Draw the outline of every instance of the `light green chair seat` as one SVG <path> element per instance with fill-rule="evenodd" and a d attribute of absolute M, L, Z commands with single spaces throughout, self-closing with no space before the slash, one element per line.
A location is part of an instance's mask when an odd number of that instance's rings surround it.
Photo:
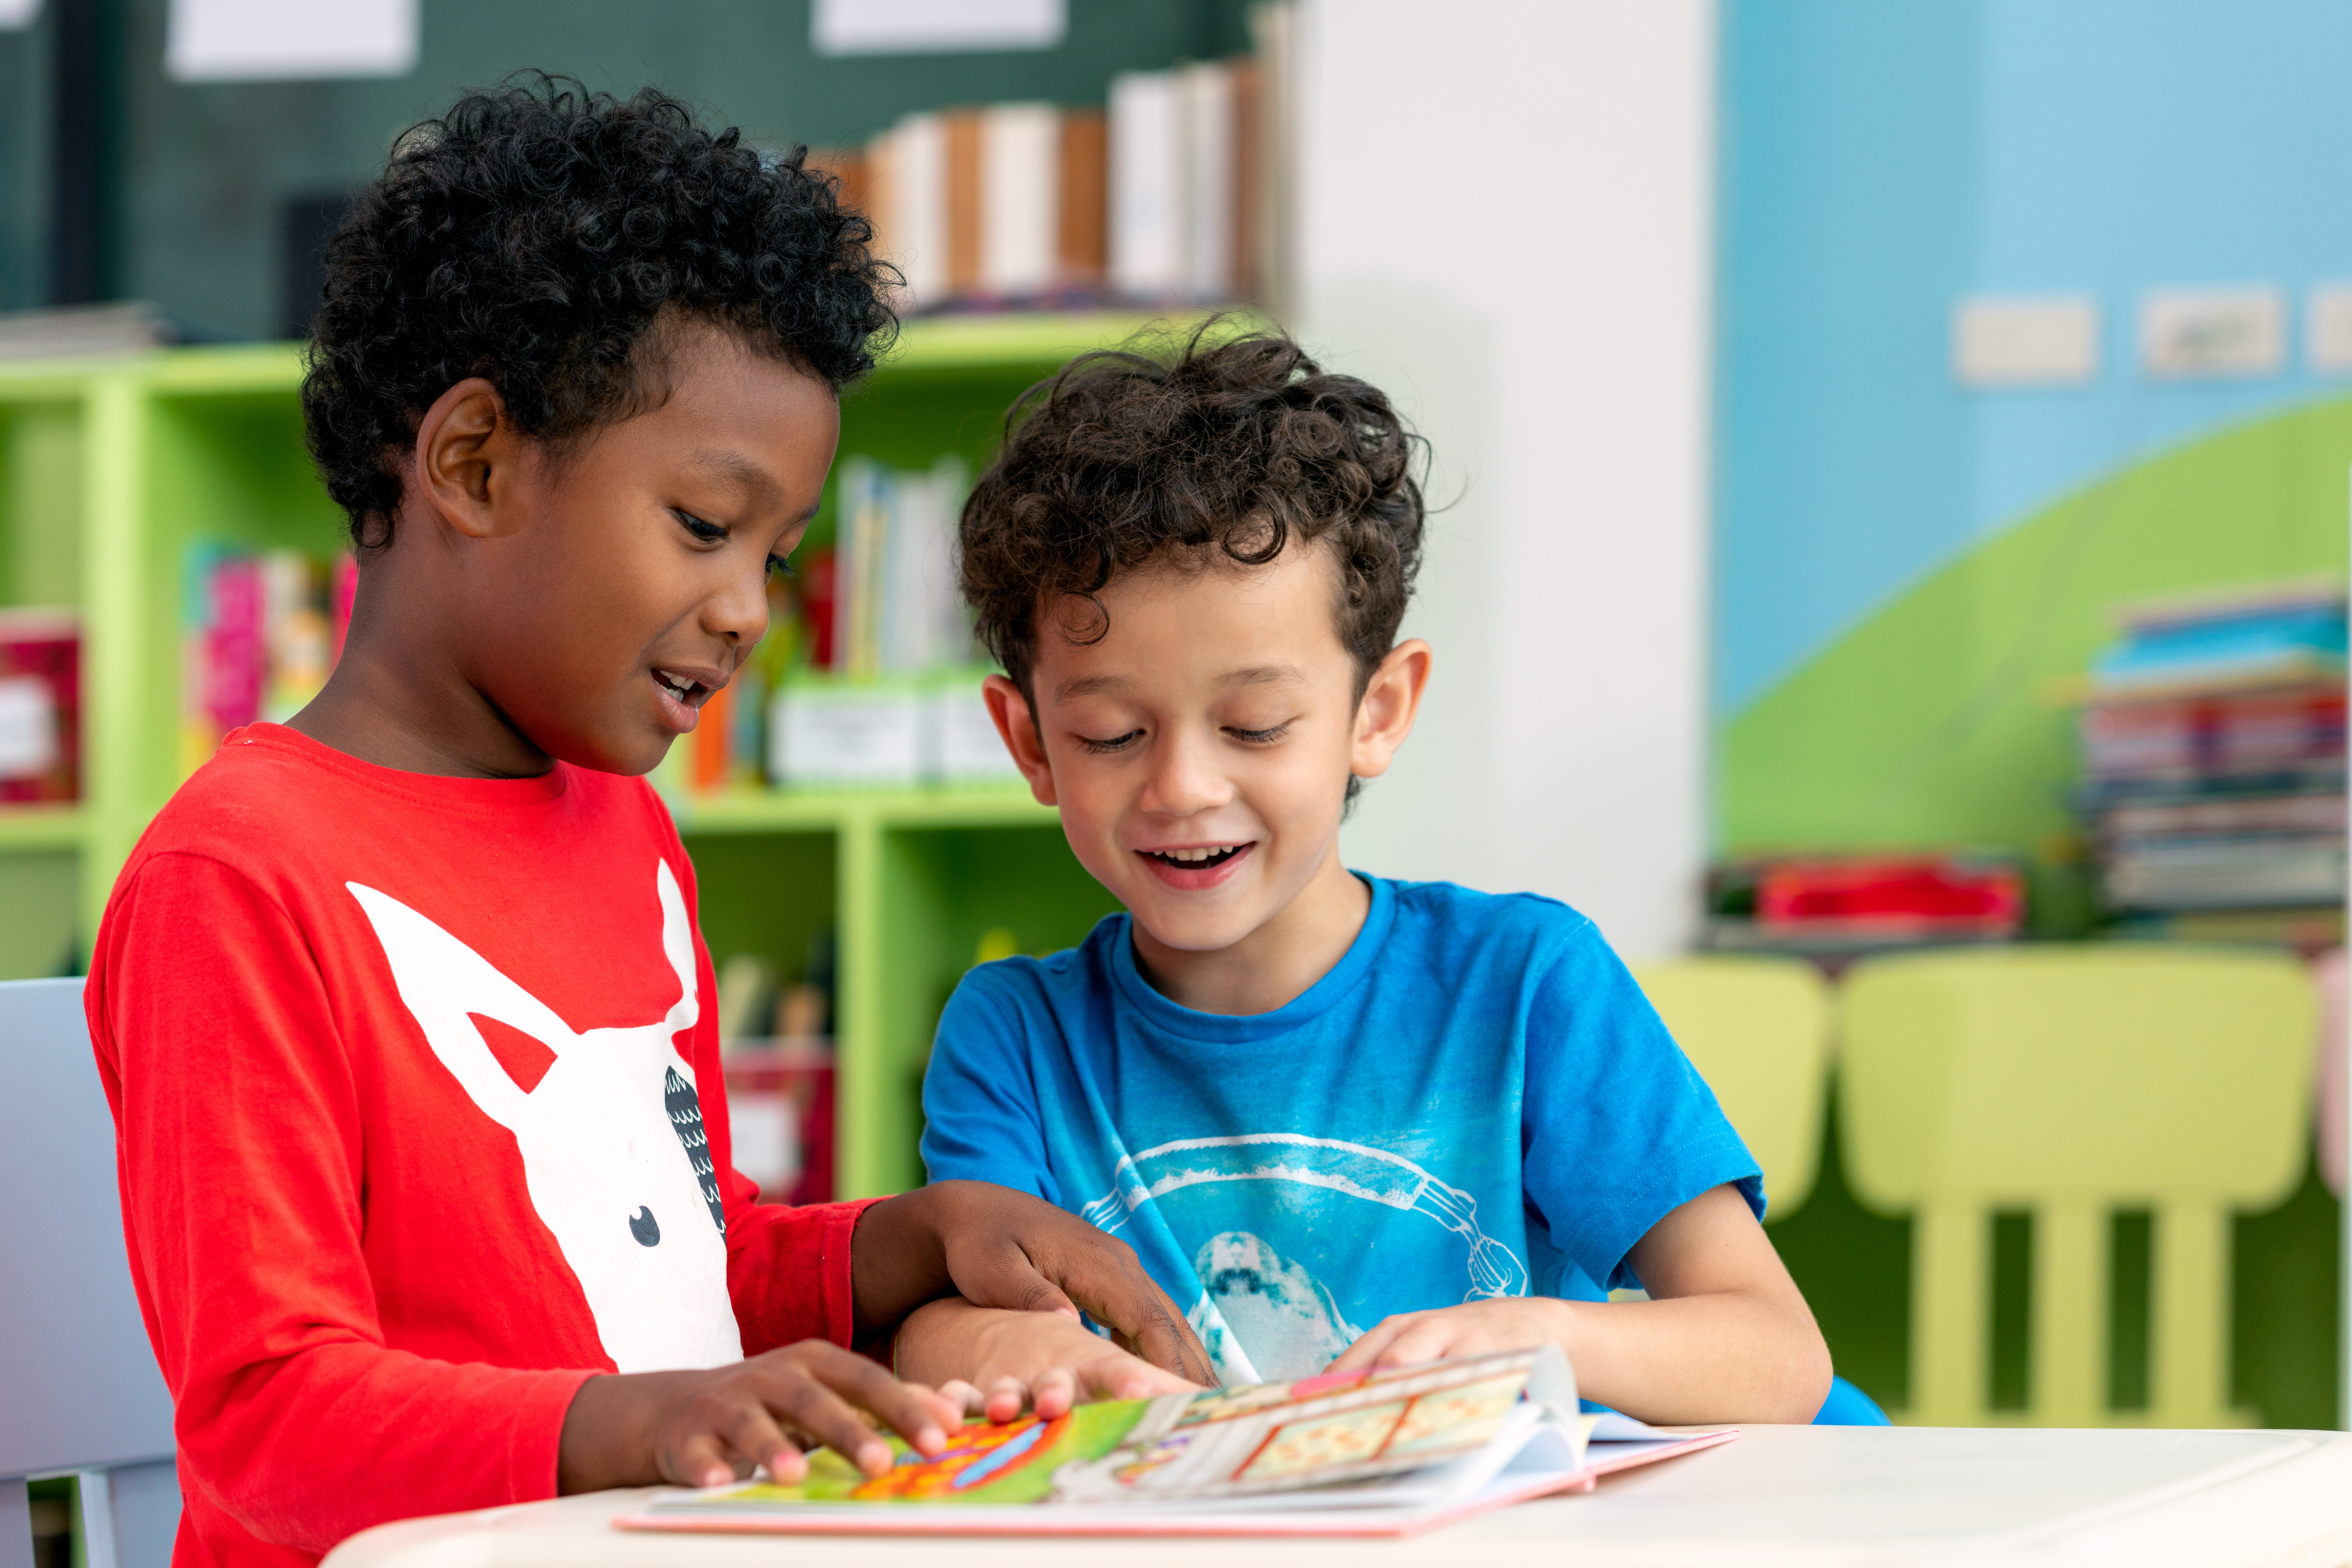
<path fill-rule="evenodd" d="M 1847 1174 L 1865 1205 L 1914 1213 L 1910 1420 L 1948 1426 L 1993 1422 L 1988 1389 L 1991 1218 L 1996 1210 L 2029 1210 L 2033 1219 L 2028 1421 L 2064 1426 L 2125 1421 L 2179 1426 L 2241 1425 L 2248 1418 L 2227 1404 L 2231 1211 L 2275 1205 L 2299 1179 L 2307 1144 L 2315 996 L 2303 967 L 2286 955 L 2241 950 L 2093 945 L 1952 951 L 1869 959 L 1848 973 L 1842 996 L 1842 1121 Z M 2149 1411 L 2119 1415 L 2105 1408 L 2109 1214 L 2121 1207 L 2154 1212 Z"/>
<path fill-rule="evenodd" d="M 1800 960 L 1762 955 L 1704 955 L 1632 966 L 1637 982 L 1716 1097 L 1763 1172 L 1769 1219 L 1782 1219 L 1803 1205 L 1817 1177 L 1827 1085 L 1826 1074 L 1831 1006 L 1826 985 L 1813 966 Z"/>

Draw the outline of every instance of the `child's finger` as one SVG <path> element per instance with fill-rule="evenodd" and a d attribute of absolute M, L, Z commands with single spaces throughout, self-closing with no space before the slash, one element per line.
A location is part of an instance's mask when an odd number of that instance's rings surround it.
<path fill-rule="evenodd" d="M 782 1484 L 793 1484 L 804 1476 L 807 1465 L 800 1448 L 783 1433 L 763 1405 L 756 1399 L 744 1398 L 731 1402 L 709 1436 L 723 1443 L 730 1457 L 740 1455 L 751 1466 L 766 1468 L 772 1479 Z M 718 1484 L 705 1480 L 697 1484 Z"/>
<path fill-rule="evenodd" d="M 974 1384 L 962 1379 L 952 1379 L 940 1385 L 939 1392 L 941 1397 L 954 1405 L 960 1418 L 986 1413 L 987 1396 Z"/>
<path fill-rule="evenodd" d="M 1031 1380 L 1029 1390 L 1031 1404 L 1039 1417 L 1050 1420 L 1067 1413 L 1076 1400 L 1076 1379 L 1068 1368 L 1057 1366 L 1049 1368 Z"/>
<path fill-rule="evenodd" d="M 726 1485 L 738 1479 L 730 1445 L 716 1432 L 701 1430 L 692 1432 L 674 1447 L 665 1444 L 658 1457 L 663 1473 L 678 1485 L 699 1488 Z M 798 1475 L 782 1479 L 796 1479 Z"/>
<path fill-rule="evenodd" d="M 1455 1352 L 1457 1336 L 1454 1327 L 1440 1315 L 1433 1313 L 1410 1321 L 1377 1354 L 1372 1365 L 1382 1368 L 1407 1365 L 1442 1359 Z"/>
<path fill-rule="evenodd" d="M 776 1385 L 765 1403 L 821 1445 L 831 1447 L 869 1476 L 885 1472 L 894 1462 L 887 1444 L 837 1393 L 811 1378 L 805 1377 Z"/>
<path fill-rule="evenodd" d="M 952 1430 L 961 1425 L 967 1412 L 961 1399 L 921 1384 L 908 1382 L 903 1384 L 929 1406 L 935 1419 L 943 1430 Z"/>
<path fill-rule="evenodd" d="M 781 1407 L 783 1414 L 872 1475 L 888 1468 L 893 1461 L 887 1446 L 845 1400 L 853 1401 L 898 1432 L 918 1451 L 930 1458 L 945 1449 L 947 1426 L 938 1395 L 928 1388 L 901 1383 L 878 1364 L 841 1347 L 821 1341 L 793 1347 L 789 1363 L 797 1376 L 779 1382 L 778 1394 L 793 1403 Z"/>
<path fill-rule="evenodd" d="M 1028 1389 L 1017 1379 L 1007 1376 L 995 1379 L 987 1393 L 984 1412 L 989 1420 L 1000 1424 L 1013 1420 L 1021 1414 L 1028 1400 Z"/>
<path fill-rule="evenodd" d="M 1384 1319 L 1371 1330 L 1361 1335 L 1326 1369 L 1330 1373 L 1345 1373 L 1364 1370 L 1376 1364 L 1376 1359 L 1402 1332 L 1409 1321 L 1409 1314 Z"/>
<path fill-rule="evenodd" d="M 1201 1386 L 1214 1386 L 1219 1383 L 1207 1352 L 1189 1322 L 1160 1288 L 1138 1270 L 1106 1268 L 1101 1260 L 1090 1258 L 1061 1274 L 1071 1293 L 1092 1317 L 1112 1329 L 1142 1359 Z"/>
<path fill-rule="evenodd" d="M 1139 1399 L 1170 1393 L 1190 1393 L 1201 1386 L 1128 1354 L 1101 1356 L 1085 1364 L 1079 1372 L 1088 1399 Z"/>

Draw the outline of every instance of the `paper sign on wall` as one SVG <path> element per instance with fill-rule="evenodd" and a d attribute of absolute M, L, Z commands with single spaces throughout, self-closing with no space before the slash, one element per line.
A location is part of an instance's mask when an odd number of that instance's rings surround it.
<path fill-rule="evenodd" d="M 2306 357 L 2308 368 L 2315 374 L 2341 374 L 2352 371 L 2352 283 L 2336 282 L 2314 286 L 2306 300 Z"/>
<path fill-rule="evenodd" d="M 1060 46 L 1066 29 L 1066 0 L 814 0 L 811 27 L 812 47 L 819 56 L 839 56 L 1047 49 Z"/>
<path fill-rule="evenodd" d="M 2285 306 L 2281 291 L 2265 286 L 2238 289 L 2154 291 L 2146 296 L 2141 308 L 2141 353 L 2143 367 L 2150 376 L 2164 379 L 2263 376 L 2280 373 L 2285 357 Z"/>
<path fill-rule="evenodd" d="M 164 63 L 172 79 L 187 82 L 328 79 L 404 76 L 415 68 L 418 53 L 418 0 L 171 0 Z"/>
<path fill-rule="evenodd" d="M 1963 385 L 1982 388 L 2082 384 L 2095 378 L 2099 365 L 2098 321 L 2095 303 L 2086 295 L 1977 297 L 1962 300 L 1954 311 L 1952 351 L 1954 375 Z"/>

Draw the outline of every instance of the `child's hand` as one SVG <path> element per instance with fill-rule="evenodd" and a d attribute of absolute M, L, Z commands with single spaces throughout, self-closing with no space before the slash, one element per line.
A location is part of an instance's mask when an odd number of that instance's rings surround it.
<path fill-rule="evenodd" d="M 777 1481 L 794 1482 L 806 1473 L 805 1447 L 829 1446 L 870 1475 L 881 1474 L 894 1463 L 890 1448 L 859 1412 L 877 1415 L 926 1457 L 938 1454 L 964 1413 L 960 1405 L 920 1384 L 901 1383 L 870 1359 L 824 1341 L 810 1340 L 715 1370 L 597 1376 L 582 1384 L 562 1423 L 559 1454 L 559 1491 L 569 1493 L 666 1481 L 693 1487 L 726 1484 L 763 1465 Z"/>
<path fill-rule="evenodd" d="M 860 1214 L 853 1242 L 852 1263 L 858 1333 L 862 1336 L 896 1324 L 924 1302 L 959 1294 L 978 1306 L 1066 1314 L 1075 1325 L 1080 1306 L 1142 1359 L 1199 1384 L 1215 1382 L 1207 1353 L 1182 1314 L 1142 1269 L 1131 1247 L 1035 1196 L 982 1182 L 947 1180 L 875 1204 Z"/>
<path fill-rule="evenodd" d="M 1049 1420 L 1085 1400 L 1141 1398 L 1166 1393 L 1190 1391 L 1199 1386 L 1130 1355 L 1062 1313 L 985 1309 L 954 1297 L 925 1305 L 908 1317 L 897 1340 L 896 1360 L 902 1373 L 937 1384 L 942 1395 L 960 1402 L 966 1411 L 1000 1422 L 1016 1417 L 1026 1405 Z"/>
<path fill-rule="evenodd" d="M 1573 1320 L 1569 1303 L 1546 1298 L 1497 1298 L 1433 1310 L 1391 1315 L 1355 1341 L 1327 1370 L 1343 1372 L 1528 1349 L 1551 1342 L 1569 1348 Z"/>

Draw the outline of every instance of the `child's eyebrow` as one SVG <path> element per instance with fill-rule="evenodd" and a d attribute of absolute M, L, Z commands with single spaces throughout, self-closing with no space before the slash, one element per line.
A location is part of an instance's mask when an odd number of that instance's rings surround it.
<path fill-rule="evenodd" d="M 1261 666 L 1244 668 L 1230 671 L 1218 678 L 1218 685 L 1241 686 L 1268 684 L 1304 684 L 1307 681 L 1305 673 L 1297 668 L 1289 666 Z"/>
<path fill-rule="evenodd" d="M 739 453 L 723 450 L 705 450 L 690 454 L 687 459 L 688 465 L 724 483 L 730 483 L 748 496 L 761 500 L 769 500 L 780 495 L 782 489 L 766 468 L 752 459 Z"/>
<path fill-rule="evenodd" d="M 1218 686 L 1245 686 L 1267 684 L 1306 684 L 1308 677 L 1296 666 L 1253 666 L 1228 671 L 1215 678 Z M 1115 675 L 1098 675 L 1073 679 L 1055 686 L 1054 696 L 1059 701 L 1079 697 L 1117 692 L 1129 685 L 1126 677 Z"/>

